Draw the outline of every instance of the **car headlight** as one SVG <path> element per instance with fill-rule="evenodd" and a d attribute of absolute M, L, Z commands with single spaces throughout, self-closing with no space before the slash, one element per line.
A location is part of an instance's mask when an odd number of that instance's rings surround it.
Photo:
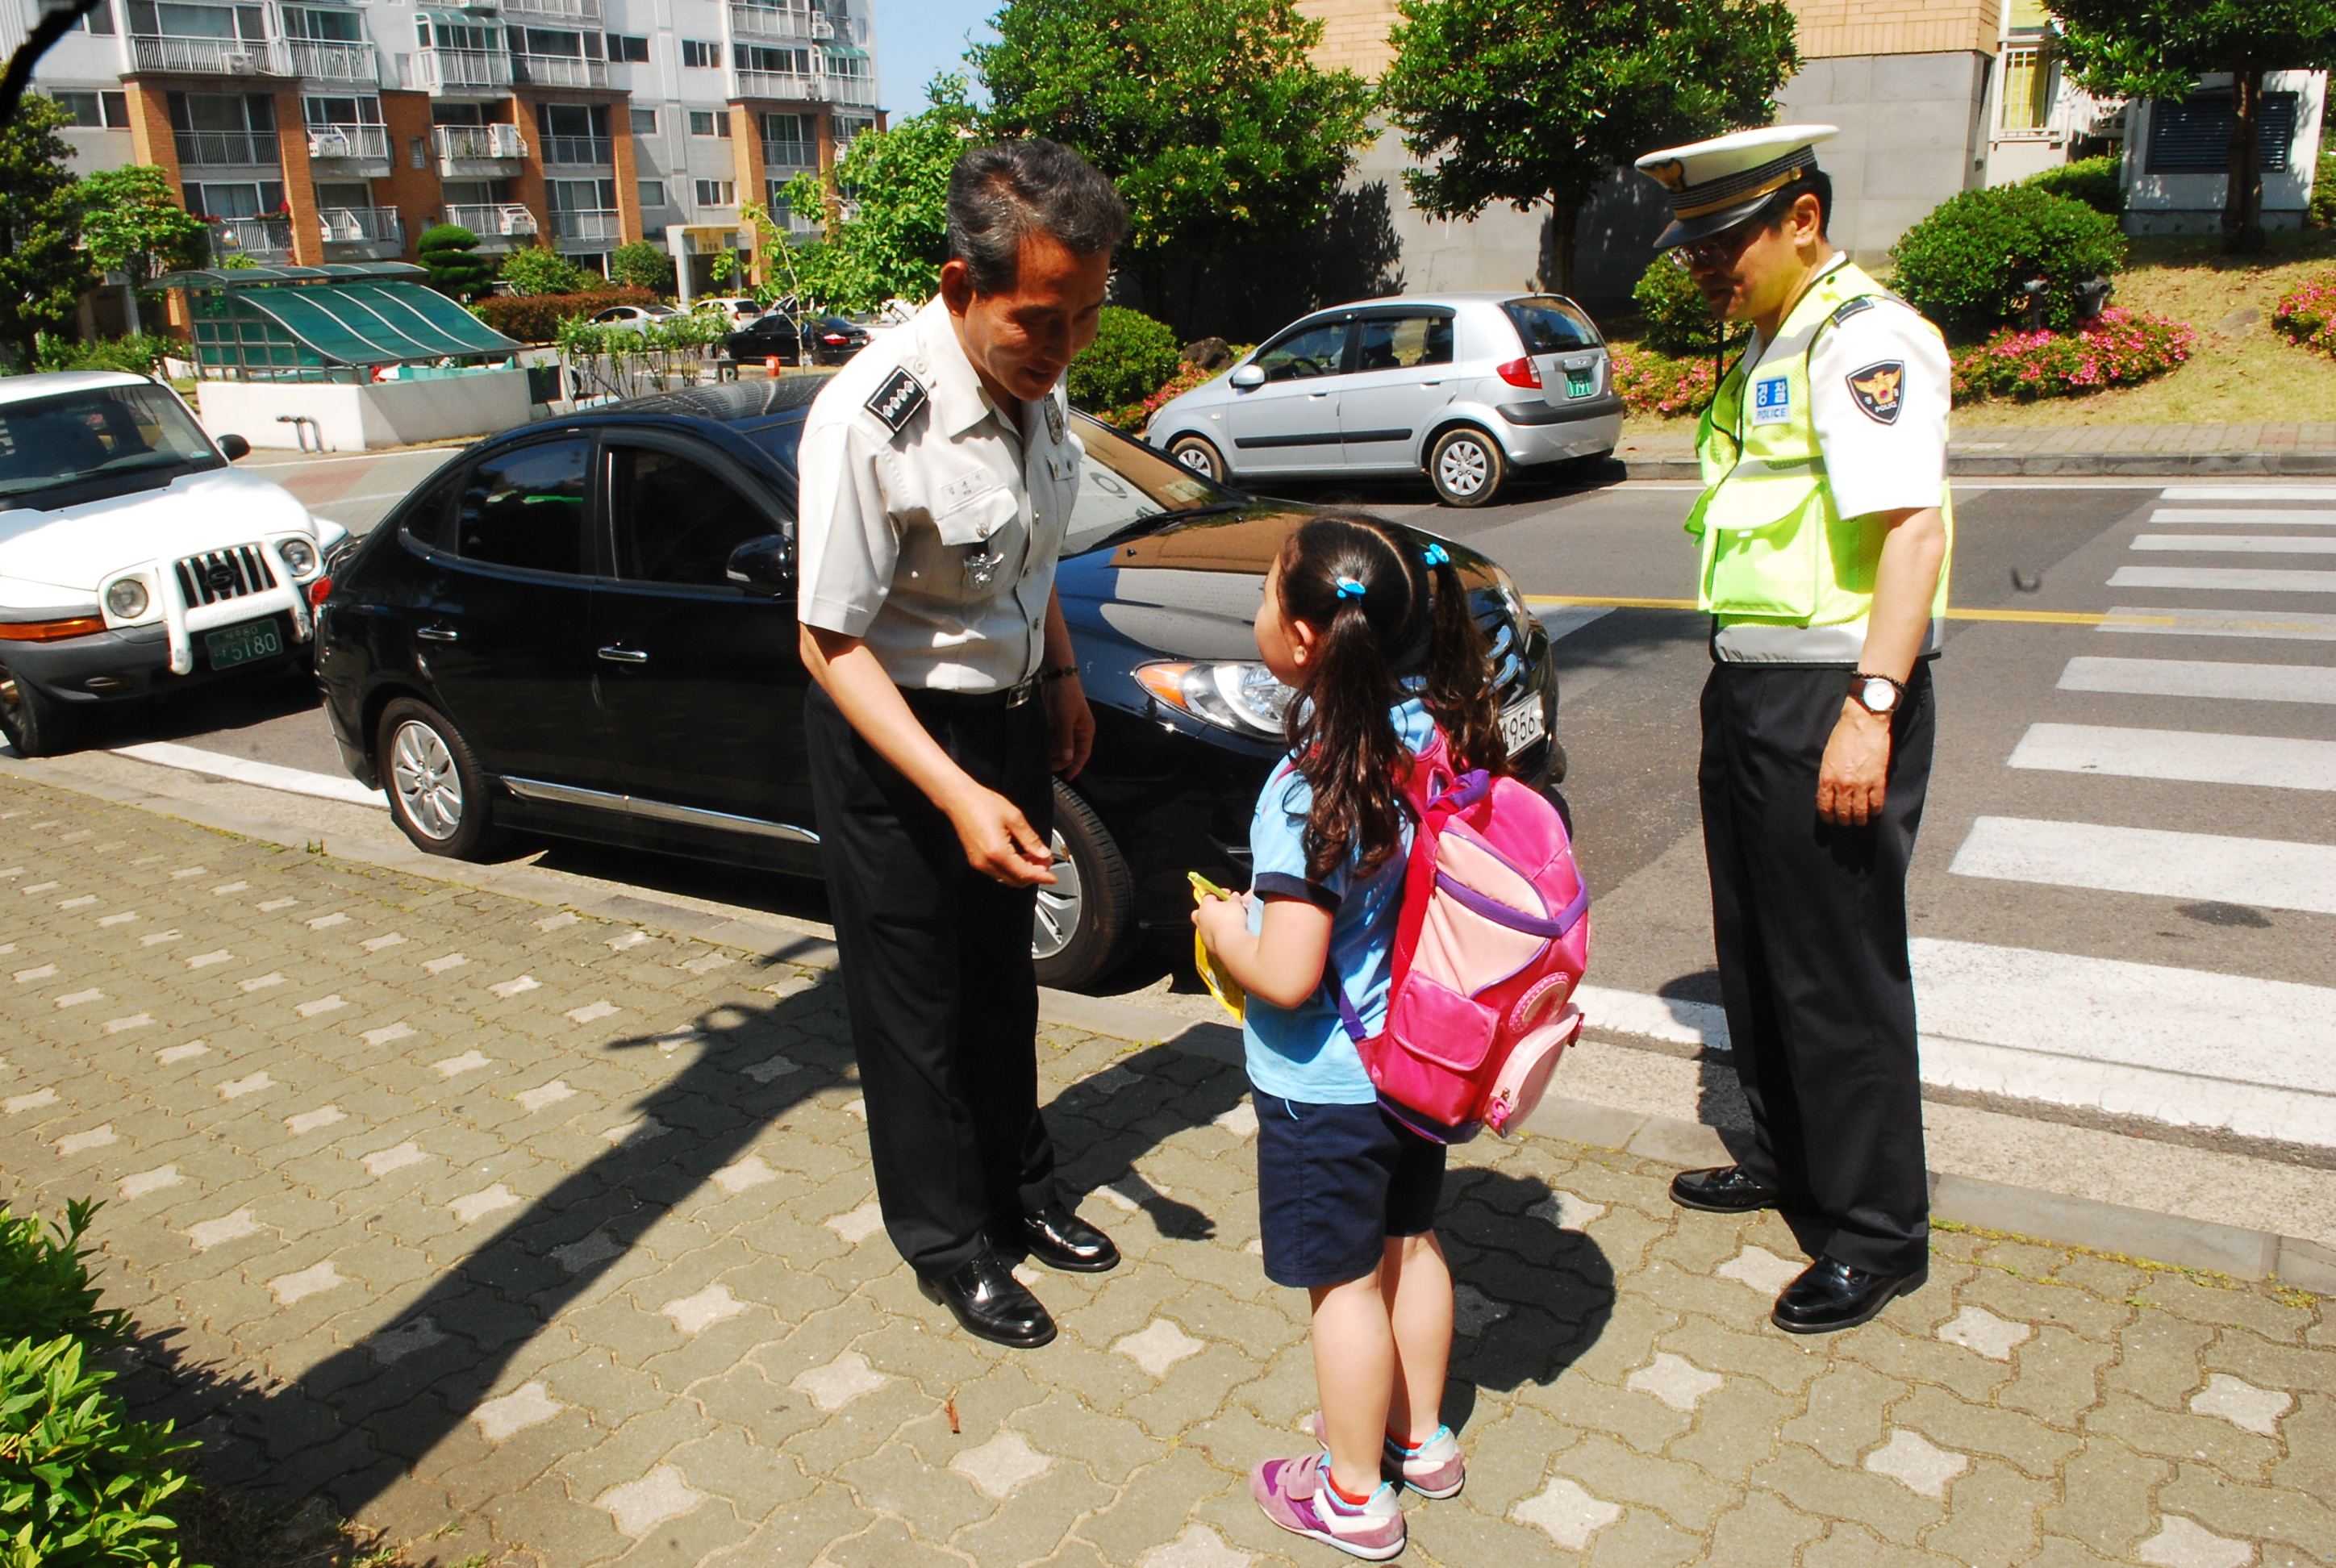
<path fill-rule="evenodd" d="M 1139 667 L 1134 673 L 1139 683 L 1157 700 L 1217 727 L 1251 738 L 1281 739 L 1288 708 L 1296 693 L 1275 677 L 1264 665 L 1252 661 L 1202 661 L 1152 664 Z"/>
<path fill-rule="evenodd" d="M 144 613 L 150 604 L 150 594 L 145 583 L 138 578 L 125 578 L 113 581 L 105 590 L 105 606 L 115 618 L 124 620 L 134 619 Z"/>
<path fill-rule="evenodd" d="M 313 571 L 316 565 L 316 554 L 314 546 L 304 539 L 287 538 L 277 541 L 277 550 L 287 567 L 297 577 L 306 577 Z"/>

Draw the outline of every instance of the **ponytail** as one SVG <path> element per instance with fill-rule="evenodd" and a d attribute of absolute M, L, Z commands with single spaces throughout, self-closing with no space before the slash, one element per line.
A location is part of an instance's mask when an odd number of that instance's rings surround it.
<path fill-rule="evenodd" d="M 1433 583 L 1433 611 L 1426 662 L 1424 699 L 1462 770 L 1483 769 L 1498 777 L 1511 772 L 1507 749 L 1499 726 L 1497 698 L 1483 635 L 1469 609 L 1465 587 L 1445 546 L 1428 541 L 1420 553 Z"/>

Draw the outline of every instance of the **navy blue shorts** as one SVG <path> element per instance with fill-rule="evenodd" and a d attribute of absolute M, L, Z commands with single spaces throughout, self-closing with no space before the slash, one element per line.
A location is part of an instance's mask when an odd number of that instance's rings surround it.
<path fill-rule="evenodd" d="M 1306 1289 L 1336 1285 L 1364 1277 L 1380 1264 L 1387 1238 L 1417 1235 L 1432 1231 L 1441 1194 L 1447 1147 L 1401 1127 L 1373 1105 L 1319 1105 L 1290 1101 L 1260 1092 L 1252 1096 L 1258 1120 L 1259 1188 L 1264 1269 L 1270 1280 L 1281 1286 Z"/>

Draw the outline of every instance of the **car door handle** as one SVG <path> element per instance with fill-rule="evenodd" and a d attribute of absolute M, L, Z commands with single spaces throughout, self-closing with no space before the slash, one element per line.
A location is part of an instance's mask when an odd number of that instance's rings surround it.
<path fill-rule="evenodd" d="M 418 639 L 436 642 L 452 643 L 459 640 L 459 633 L 456 629 L 440 626 L 425 626 L 417 629 L 414 634 Z"/>
<path fill-rule="evenodd" d="M 611 646 L 598 649 L 598 657 L 606 661 L 633 666 L 644 665 L 649 660 L 647 651 L 627 649 L 620 647 Z"/>

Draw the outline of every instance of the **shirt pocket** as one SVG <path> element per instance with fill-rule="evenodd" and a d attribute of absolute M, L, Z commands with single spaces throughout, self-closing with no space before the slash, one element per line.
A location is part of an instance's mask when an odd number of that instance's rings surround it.
<path fill-rule="evenodd" d="M 959 547 L 977 545 L 994 539 L 1016 521 L 1020 508 L 1011 490 L 998 485 L 936 515 L 933 522 L 944 546 Z"/>

